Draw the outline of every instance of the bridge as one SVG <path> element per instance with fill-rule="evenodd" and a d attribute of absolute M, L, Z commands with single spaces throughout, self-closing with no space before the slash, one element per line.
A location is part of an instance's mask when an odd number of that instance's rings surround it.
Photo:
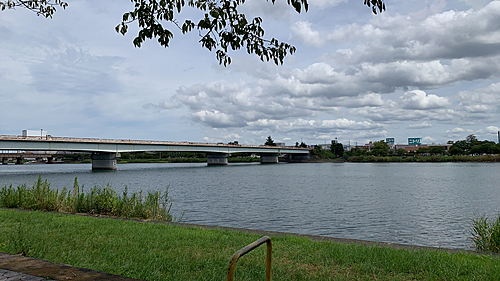
<path fill-rule="evenodd" d="M 243 145 L 235 144 L 183 142 L 159 141 L 137 140 L 113 139 L 57 137 L 47 136 L 22 136 L 0 135 L 0 150 L 11 151 L 63 151 L 86 152 L 92 153 L 92 170 L 117 170 L 116 159 L 120 157 L 120 153 L 127 152 L 196 152 L 207 153 L 207 165 L 227 165 L 229 154 L 241 152 L 260 154 L 260 162 L 264 164 L 271 163 L 278 163 L 278 155 L 285 154 L 292 160 L 298 161 L 307 159 L 309 156 L 309 149 L 305 148 L 276 146 L 252 145 Z"/>

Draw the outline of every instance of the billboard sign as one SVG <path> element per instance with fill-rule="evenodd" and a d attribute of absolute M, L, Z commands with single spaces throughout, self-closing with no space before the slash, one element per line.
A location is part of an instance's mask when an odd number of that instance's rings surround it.
<path fill-rule="evenodd" d="M 386 143 L 390 145 L 394 145 L 395 141 L 395 138 L 386 138 Z"/>
<path fill-rule="evenodd" d="M 408 138 L 408 145 L 420 145 L 421 143 L 422 138 Z"/>

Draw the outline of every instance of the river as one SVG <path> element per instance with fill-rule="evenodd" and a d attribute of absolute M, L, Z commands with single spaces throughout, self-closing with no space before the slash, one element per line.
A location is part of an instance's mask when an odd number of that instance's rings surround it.
<path fill-rule="evenodd" d="M 127 186 L 129 191 L 150 190 L 164 190 L 168 187 L 173 202 L 172 213 L 178 216 L 185 212 L 183 222 L 329 236 L 334 237 L 447 248 L 470 249 L 472 245 L 469 232 L 472 218 L 485 214 L 490 217 L 497 216 L 500 209 L 500 164 L 496 163 L 305 163 L 264 165 L 256 164 L 233 164 L 215 167 L 197 163 L 193 164 L 118 164 L 118 171 L 92 172 L 90 164 L 50 164 L 0 165 L 0 186 L 24 184 L 32 185 L 40 175 L 56 188 L 64 186 L 71 188 L 75 177 L 86 187 L 109 184 L 119 191 Z"/>

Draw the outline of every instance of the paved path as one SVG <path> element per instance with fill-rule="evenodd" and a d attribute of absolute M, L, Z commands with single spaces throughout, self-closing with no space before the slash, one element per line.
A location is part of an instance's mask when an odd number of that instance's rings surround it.
<path fill-rule="evenodd" d="M 51 279 L 47 279 L 30 275 L 20 273 L 12 271 L 1 269 L 0 270 L 0 281 L 32 281 L 53 280 Z"/>

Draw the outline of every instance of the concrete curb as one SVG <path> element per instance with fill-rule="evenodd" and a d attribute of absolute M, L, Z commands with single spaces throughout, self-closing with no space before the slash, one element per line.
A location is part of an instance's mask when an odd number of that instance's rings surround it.
<path fill-rule="evenodd" d="M 55 263 L 44 260 L 25 257 L 18 255 L 11 255 L 0 252 L 0 268 L 13 272 L 20 273 L 23 274 L 14 276 L 11 274 L 5 278 L 18 277 L 17 279 L 9 279 L 12 280 L 68 280 L 82 281 L 101 280 L 124 281 L 140 280 L 115 275 L 100 271 L 95 271 L 87 269 L 74 267 L 65 264 Z M 32 277 L 34 276 L 42 278 L 42 279 Z"/>

